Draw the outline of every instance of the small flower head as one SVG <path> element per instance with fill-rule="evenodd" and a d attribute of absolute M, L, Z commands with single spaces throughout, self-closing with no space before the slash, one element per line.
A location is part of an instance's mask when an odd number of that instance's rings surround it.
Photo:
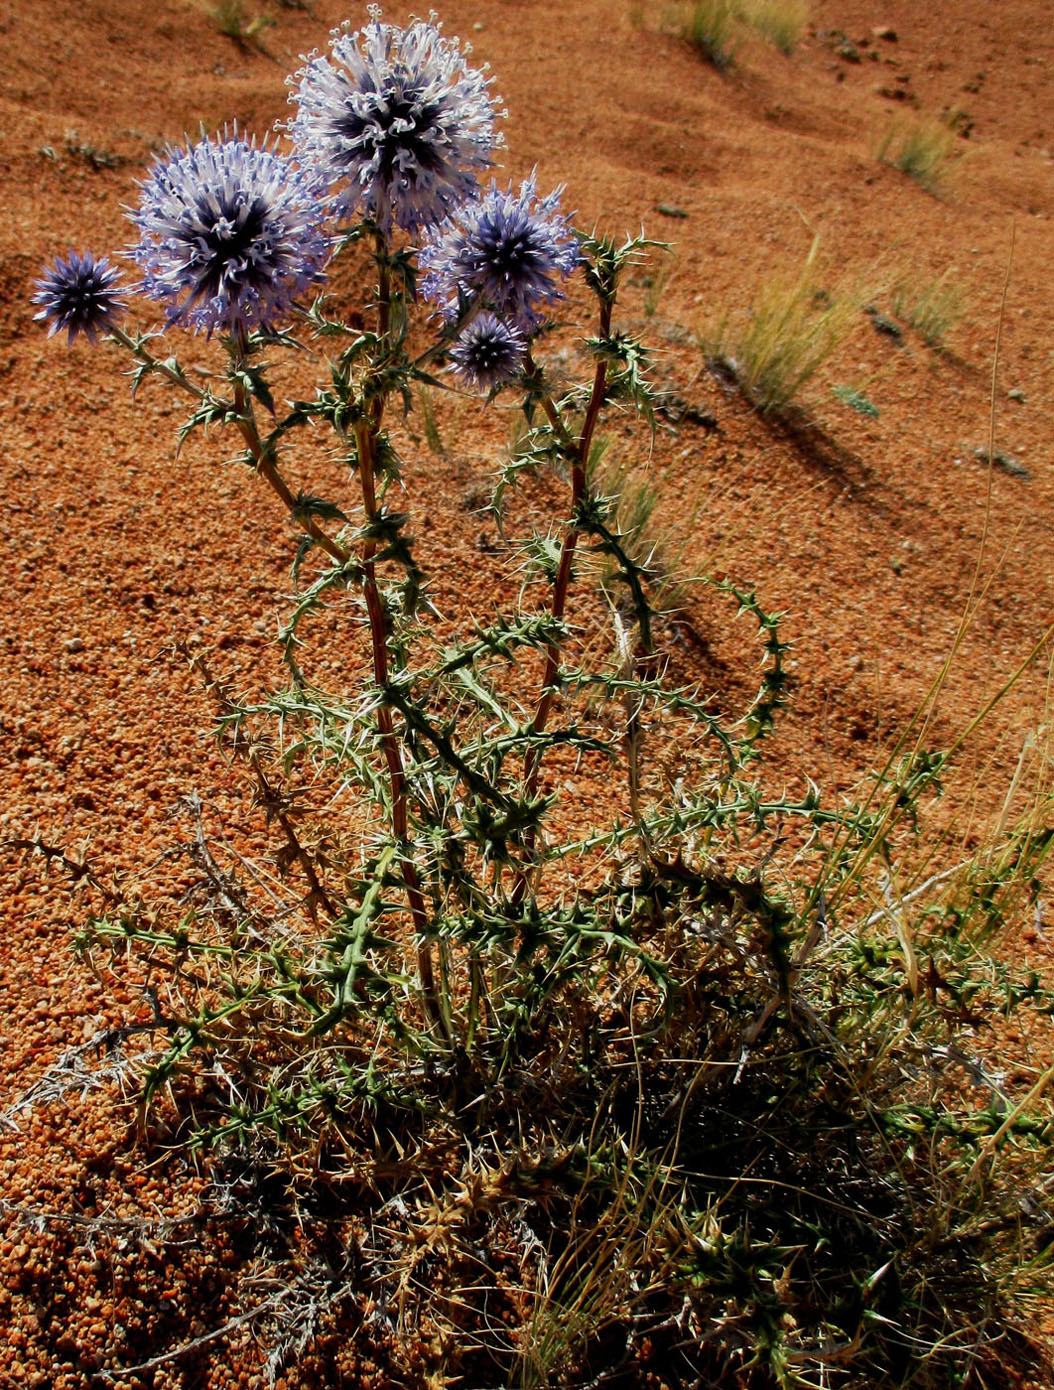
<path fill-rule="evenodd" d="M 477 192 L 477 173 L 490 166 L 492 149 L 499 142 L 494 132 L 495 108 L 487 90 L 491 80 L 480 71 L 469 68 L 456 40 L 443 39 L 439 23 L 417 20 L 404 29 L 380 23 L 378 9 L 371 7 L 371 20 L 361 32 L 335 31 L 331 47 L 332 61 L 315 53 L 291 81 L 300 83 L 290 97 L 300 108 L 288 127 L 302 163 L 319 171 L 335 191 L 332 210 L 340 220 L 349 220 L 359 211 L 389 233 L 394 224 L 411 232 L 437 225 L 457 204 Z"/>
<path fill-rule="evenodd" d="M 324 210 L 317 185 L 282 154 L 239 137 L 236 132 L 217 141 L 204 139 L 187 149 L 167 149 L 143 183 L 140 209 L 130 215 L 140 232 L 140 241 L 131 253 L 143 272 L 143 292 L 165 305 L 169 325 L 184 325 L 201 332 L 240 335 L 258 328 L 272 330 L 286 315 L 297 298 L 322 279 L 330 241 L 323 231 Z"/>
<path fill-rule="evenodd" d="M 497 389 L 509 382 L 522 371 L 525 359 L 526 345 L 524 336 L 517 328 L 508 326 L 492 313 L 484 311 L 466 328 L 449 354 L 458 375 L 471 387 L 489 392 Z"/>
<path fill-rule="evenodd" d="M 104 256 L 96 260 L 89 251 L 81 255 L 71 250 L 67 261 L 59 257 L 36 283 L 37 292 L 32 301 L 42 307 L 34 319 L 48 322 L 48 337 L 61 330 L 67 330 L 69 344 L 82 332 L 93 344 L 100 333 L 105 333 L 116 326 L 126 307 L 121 291 L 119 271 Z"/>
<path fill-rule="evenodd" d="M 427 272 L 421 287 L 426 297 L 439 303 L 445 316 L 454 318 L 463 297 L 481 295 L 503 320 L 529 333 L 543 323 L 544 311 L 564 297 L 560 283 L 578 266 L 581 256 L 567 217 L 559 212 L 560 187 L 543 199 L 537 199 L 534 174 L 521 184 L 520 193 L 500 190 L 496 183 L 473 203 L 465 205 L 441 228 L 435 241 L 423 250 L 420 261 Z"/>

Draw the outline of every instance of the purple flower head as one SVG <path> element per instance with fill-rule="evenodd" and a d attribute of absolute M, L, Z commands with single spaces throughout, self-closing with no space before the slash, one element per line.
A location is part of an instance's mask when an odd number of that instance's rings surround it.
<path fill-rule="evenodd" d="M 469 385 L 480 390 L 493 391 L 506 384 L 524 368 L 526 342 L 523 334 L 516 328 L 507 325 L 490 312 L 483 312 L 467 327 L 450 352 L 450 358 L 459 376 Z"/>
<path fill-rule="evenodd" d="M 49 323 L 48 337 L 61 330 L 68 331 L 68 344 L 81 332 L 94 344 L 98 335 L 115 327 L 127 307 L 121 294 L 120 273 L 104 256 L 96 260 L 90 251 L 81 255 L 71 250 L 67 261 L 59 257 L 36 283 L 37 292 L 31 301 L 42 306 L 35 319 Z"/>
<path fill-rule="evenodd" d="M 564 297 L 559 283 L 578 266 L 581 256 L 567 217 L 558 211 L 562 187 L 538 200 L 533 173 L 514 195 L 511 184 L 504 193 L 495 183 L 473 203 L 464 206 L 440 228 L 436 240 L 422 251 L 421 263 L 427 272 L 422 282 L 423 295 L 439 304 L 446 318 L 456 317 L 460 297 L 481 295 L 503 320 L 529 333 L 543 322 L 545 310 Z"/>
<path fill-rule="evenodd" d="M 208 333 L 240 335 L 258 328 L 270 330 L 286 316 L 295 299 L 321 280 L 330 244 L 322 229 L 324 210 L 318 185 L 280 153 L 239 137 L 237 129 L 216 142 L 207 139 L 187 148 L 169 148 L 154 165 L 142 187 L 140 209 L 130 215 L 142 235 L 132 254 L 143 273 L 143 291 L 166 306 L 169 327 L 177 324 Z"/>
<path fill-rule="evenodd" d="M 494 134 L 495 108 L 487 90 L 492 79 L 468 66 L 456 40 L 443 39 L 438 22 L 413 21 L 405 30 L 379 22 L 380 9 L 370 7 L 371 20 L 362 31 L 336 30 L 331 45 L 332 61 L 314 53 L 292 80 L 300 83 L 289 99 L 300 107 L 288 128 L 302 163 L 319 171 L 330 186 L 341 185 L 333 197 L 333 214 L 346 222 L 359 210 L 389 234 L 394 224 L 411 232 L 437 225 L 455 206 L 478 191 L 476 174 L 490 166 L 492 149 L 501 141 Z"/>

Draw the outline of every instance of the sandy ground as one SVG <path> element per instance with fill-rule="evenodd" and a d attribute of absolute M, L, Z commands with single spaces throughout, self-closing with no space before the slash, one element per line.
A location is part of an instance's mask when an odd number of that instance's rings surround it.
<path fill-rule="evenodd" d="M 831 792 L 851 787 L 909 720 L 950 646 L 978 568 L 986 595 L 956 657 L 931 742 L 949 742 L 1040 638 L 1054 611 L 1054 477 L 1051 428 L 1054 300 L 1054 35 L 1048 0 L 950 0 L 940 5 L 814 0 L 811 32 L 791 58 L 750 39 L 721 74 L 660 28 L 657 3 L 635 24 L 622 0 L 449 0 L 441 14 L 448 32 L 470 38 L 508 107 L 506 170 L 565 185 L 581 224 L 647 233 L 670 243 L 666 285 L 656 307 L 641 284 L 628 291 L 626 315 L 659 346 L 659 377 L 718 426 L 661 427 L 647 466 L 684 567 L 752 583 L 793 642 L 794 705 L 774 743 L 775 768 L 792 787 L 809 775 Z M 72 246 L 118 252 L 132 237 L 122 209 L 159 144 L 231 120 L 261 134 L 286 113 L 283 78 L 334 23 L 363 13 L 323 0 L 307 9 L 275 7 L 262 52 L 237 47 L 193 0 L 0 0 L 0 391 L 5 678 L 0 696 L 0 837 L 42 836 L 119 870 L 146 864 L 171 841 L 170 807 L 191 788 L 242 824 L 250 814 L 208 737 L 209 712 L 172 643 L 196 639 L 248 684 L 263 682 L 273 660 L 267 643 L 288 588 L 288 534 L 268 495 L 245 472 L 217 466 L 217 446 L 194 442 L 174 461 L 179 404 L 151 389 L 134 409 L 110 351 L 44 341 L 28 298 L 41 264 Z M 26 1223 L 17 1209 L 116 1217 L 194 1211 L 193 1183 L 176 1190 L 135 1148 L 107 1095 L 34 1111 L 0 1133 L 0 1179 L 6 1230 L 0 1243 L 0 1385 L 78 1388 L 100 1367 L 132 1364 L 223 1321 L 224 1263 L 237 1255 L 221 1241 L 151 1256 L 136 1238 L 106 1261 L 58 1222 Z M 924 284 L 945 273 L 962 293 L 963 313 L 938 354 L 909 329 L 897 342 L 861 313 L 850 340 L 805 394 L 810 424 L 796 433 L 769 426 L 707 373 L 691 335 L 748 304 L 760 277 L 799 268 L 816 236 L 823 284 L 852 286 L 887 315 L 898 276 Z M 68 897 L 59 878 L 12 852 L 0 855 L 0 1105 L 22 1095 L 60 1055 L 130 1007 L 70 962 Z M 490 596 L 474 592 L 480 526 L 462 504 L 467 489 L 492 467 L 508 423 L 440 415 L 447 456 L 420 451 L 410 495 L 426 511 L 437 572 L 469 609 Z M 938 199 L 873 156 L 891 120 L 959 108 L 966 129 L 947 191 Z M 1023 739 L 1049 716 L 1043 663 L 1003 706 L 986 733 L 977 826 L 997 802 Z M 235 1386 L 261 1383 L 252 1342 L 235 1334 L 191 1370 L 176 1362 L 128 1384 Z M 725 606 L 702 597 L 692 619 L 706 641 L 693 657 L 701 680 L 731 704 L 750 681 L 734 673 Z M 1012 470 L 985 468 L 994 357 L 1000 325 L 994 432 Z M 861 390 L 881 411 L 874 420 L 854 413 L 831 393 L 840 384 Z"/>

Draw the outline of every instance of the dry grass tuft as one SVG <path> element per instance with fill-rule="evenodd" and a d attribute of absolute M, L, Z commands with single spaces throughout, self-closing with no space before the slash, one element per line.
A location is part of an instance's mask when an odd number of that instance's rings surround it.
<path fill-rule="evenodd" d="M 879 162 L 889 164 L 912 179 L 933 196 L 940 196 L 947 191 L 949 173 L 954 158 L 955 132 L 943 121 L 925 117 L 906 125 L 894 123 L 881 139 L 876 155 Z"/>
<path fill-rule="evenodd" d="M 948 331 L 961 318 L 963 310 L 962 296 L 958 289 L 949 283 L 946 273 L 934 281 L 921 282 L 905 275 L 893 289 L 892 308 L 897 318 L 915 330 L 929 347 L 937 348 L 941 346 Z"/>
<path fill-rule="evenodd" d="M 208 12 L 220 33 L 232 39 L 244 48 L 260 48 L 260 39 L 263 31 L 274 24 L 274 20 L 269 16 L 261 13 L 251 17 L 247 13 L 241 0 L 222 0 Z"/>
<path fill-rule="evenodd" d="M 740 9 L 739 0 L 693 0 L 688 7 L 679 9 L 670 27 L 689 43 L 714 67 L 721 69 L 731 65 L 737 45 L 736 38 Z"/>
<path fill-rule="evenodd" d="M 810 12 L 807 0 L 744 0 L 742 11 L 743 17 L 749 25 L 765 38 L 772 42 L 781 53 L 789 55 L 805 34 L 809 22 Z"/>
<path fill-rule="evenodd" d="M 800 273 L 791 280 L 778 276 L 761 283 L 749 312 L 736 320 L 727 316 L 702 339 L 707 359 L 731 372 L 742 391 L 762 414 L 778 414 L 786 410 L 836 351 L 849 332 L 860 303 L 860 294 L 848 291 L 832 294 L 820 285 L 815 271 L 819 242 L 815 239 Z"/>

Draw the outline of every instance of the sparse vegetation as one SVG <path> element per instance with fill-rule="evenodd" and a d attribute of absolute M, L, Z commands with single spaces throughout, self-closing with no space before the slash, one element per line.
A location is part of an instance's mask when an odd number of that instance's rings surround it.
<path fill-rule="evenodd" d="M 877 152 L 879 162 L 889 164 L 915 181 L 928 192 L 939 197 L 946 189 L 957 137 L 952 129 L 942 121 L 930 118 L 913 121 L 909 124 L 895 123 L 887 130 L 880 143 Z"/>
<path fill-rule="evenodd" d="M 728 315 L 703 337 L 703 350 L 707 357 L 732 374 L 739 387 L 762 414 L 774 414 L 785 411 L 837 350 L 849 331 L 859 305 L 859 296 L 847 291 L 832 294 L 820 285 L 817 275 L 818 238 L 814 240 L 801 272 L 794 278 L 776 277 L 760 285 L 749 312 L 739 316 Z"/>
<path fill-rule="evenodd" d="M 732 61 L 736 47 L 735 38 L 740 10 L 740 0 L 692 0 L 686 11 L 681 11 L 677 22 L 680 34 L 709 62 L 717 68 L 727 67 Z"/>
<path fill-rule="evenodd" d="M 849 385 L 844 384 L 833 386 L 832 392 L 837 399 L 858 414 L 871 418 L 878 418 L 880 414 L 878 406 L 862 391 Z"/>
<path fill-rule="evenodd" d="M 941 346 L 948 331 L 962 316 L 962 295 L 945 274 L 926 284 L 910 278 L 902 278 L 893 289 L 892 309 L 897 318 L 915 330 L 929 347 L 937 348 Z"/>
<path fill-rule="evenodd" d="M 445 454 L 446 450 L 437 422 L 433 389 L 423 385 L 416 392 L 415 401 L 427 446 L 434 455 L 441 457 Z"/>
<path fill-rule="evenodd" d="M 598 493 L 613 498 L 621 547 L 647 580 L 657 614 L 668 615 L 684 605 L 689 586 L 680 567 L 696 518 L 680 518 L 676 527 L 656 523 L 655 515 L 659 495 L 654 480 L 646 469 L 624 460 L 612 459 L 605 440 L 600 440 L 591 463 L 590 477 Z M 615 611 L 626 604 L 627 590 L 625 575 L 612 557 L 601 552 L 594 557 L 593 570 L 603 592 Z"/>
<path fill-rule="evenodd" d="M 804 35 L 808 25 L 810 12 L 807 0 L 742 0 L 744 18 L 751 27 L 768 39 L 785 55 L 789 55 Z"/>
<path fill-rule="evenodd" d="M 685 39 L 718 69 L 729 66 L 735 54 L 741 34 L 752 29 L 774 44 L 783 54 L 790 54 L 805 32 L 809 18 L 808 0 L 682 0 L 660 11 L 662 28 Z M 634 3 L 629 10 L 630 21 L 636 28 L 644 25 L 646 13 L 643 3 Z"/>
<path fill-rule="evenodd" d="M 864 312 L 876 333 L 890 340 L 899 346 L 903 345 L 904 335 L 901 324 L 880 309 L 876 303 L 869 303 L 864 308 Z"/>
<path fill-rule="evenodd" d="M 76 130 L 69 130 L 65 132 L 64 143 L 66 152 L 70 157 L 86 164 L 94 170 L 115 169 L 122 163 L 122 158 L 111 150 L 82 139 Z"/>
<path fill-rule="evenodd" d="M 210 14 L 220 33 L 231 38 L 243 47 L 259 47 L 261 36 L 265 30 L 275 24 L 273 18 L 261 12 L 251 17 L 245 10 L 244 0 L 219 0 L 218 4 L 211 8 Z"/>
<path fill-rule="evenodd" d="M 646 317 L 651 318 L 655 316 L 663 296 L 675 278 L 675 271 L 672 261 L 668 261 L 644 277 L 641 282 L 643 287 L 642 306 Z"/>

